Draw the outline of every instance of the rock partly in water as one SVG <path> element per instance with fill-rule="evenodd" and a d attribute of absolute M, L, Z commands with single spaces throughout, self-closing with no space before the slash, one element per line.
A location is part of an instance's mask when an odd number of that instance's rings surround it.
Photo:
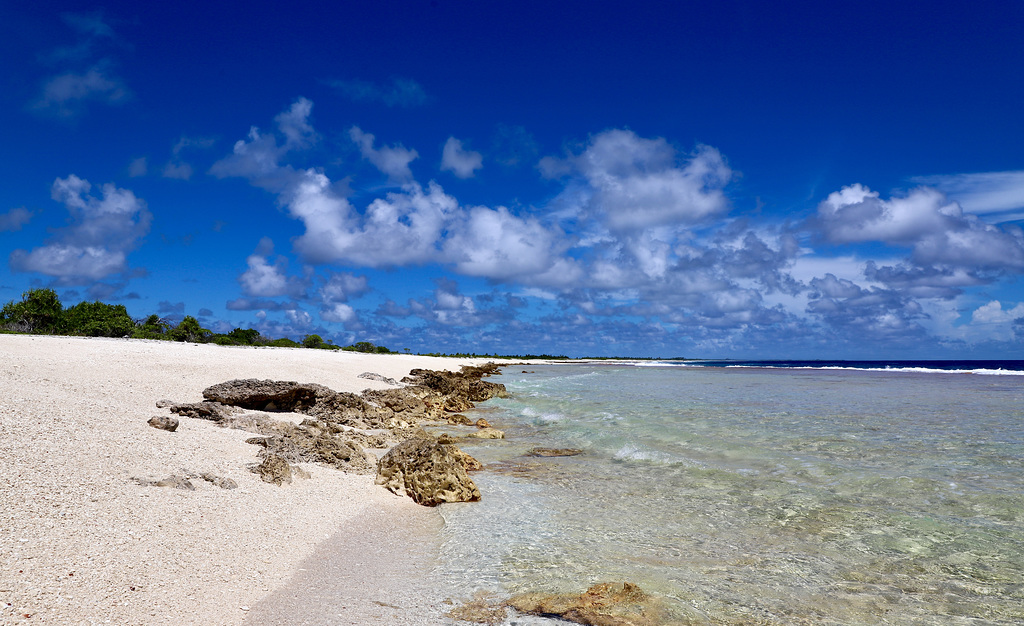
<path fill-rule="evenodd" d="M 506 601 L 506 605 L 524 613 L 547 616 L 556 616 L 575 623 L 597 626 L 667 626 L 681 623 L 671 617 L 662 599 L 644 593 L 636 584 L 625 583 L 605 583 L 594 585 L 582 594 L 560 594 L 528 593 L 516 595 Z"/>
<path fill-rule="evenodd" d="M 447 502 L 462 502 L 479 501 L 481 497 L 480 491 L 468 475 L 457 446 L 442 443 L 427 432 L 398 444 L 382 457 L 378 463 L 376 483 L 399 495 L 407 495 L 420 505 L 433 506 Z"/>
<path fill-rule="evenodd" d="M 179 420 L 172 416 L 154 416 L 149 419 L 147 423 L 152 427 L 170 432 L 174 432 L 179 426 Z"/>
<path fill-rule="evenodd" d="M 505 435 L 503 431 L 494 428 L 486 427 L 487 428 L 482 428 L 474 432 L 464 435 L 464 438 L 489 439 L 504 439 Z"/>
<path fill-rule="evenodd" d="M 483 418 L 479 418 L 475 423 L 476 426 L 481 429 L 486 428 L 491 428 L 490 424 L 487 420 Z"/>
<path fill-rule="evenodd" d="M 481 402 L 496 397 L 508 397 L 508 392 L 503 384 L 485 381 L 481 378 L 500 371 L 497 365 L 492 363 L 481 366 L 464 366 L 460 372 L 439 371 L 415 369 L 401 381 L 438 393 L 442 408 L 447 411 L 461 412 L 473 408 L 475 402 Z"/>
<path fill-rule="evenodd" d="M 574 456 L 583 454 L 583 449 L 565 448 L 541 448 L 537 447 L 528 451 L 524 456 L 533 457 L 563 457 Z"/>
<path fill-rule="evenodd" d="M 478 591 L 472 599 L 457 606 L 447 613 L 446 616 L 457 621 L 462 621 L 493 626 L 504 622 L 509 609 L 500 600 L 496 600 L 493 594 L 482 591 Z"/>
<path fill-rule="evenodd" d="M 472 425 L 473 421 L 467 416 L 462 414 L 456 413 L 447 416 L 447 420 L 449 424 L 454 425 Z"/>

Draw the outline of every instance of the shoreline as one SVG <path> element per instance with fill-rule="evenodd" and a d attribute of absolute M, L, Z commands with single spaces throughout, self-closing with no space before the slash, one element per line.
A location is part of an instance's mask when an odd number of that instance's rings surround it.
<path fill-rule="evenodd" d="M 370 619 L 383 623 L 441 623 L 440 610 L 423 612 L 445 598 L 422 584 L 421 565 L 435 556 L 417 548 L 395 558 L 402 546 L 396 537 L 417 537 L 417 547 L 441 525 L 439 513 L 376 486 L 372 475 L 352 475 L 314 464 L 302 464 L 313 477 L 280 487 L 263 482 L 247 468 L 257 462 L 255 447 L 244 442 L 252 433 L 222 428 L 203 420 L 183 419 L 176 433 L 151 428 L 146 421 L 164 412 L 154 405 L 158 400 L 200 401 L 203 388 L 233 379 L 254 378 L 318 383 L 337 391 L 396 388 L 384 382 L 359 378 L 366 371 L 399 380 L 413 369 L 454 370 L 486 360 L 354 353 L 305 349 L 236 347 L 137 340 L 2 334 L 0 341 L 0 519 L 0 614 L 5 622 L 62 623 L 281 623 L 261 601 L 272 596 L 294 597 L 293 581 L 309 580 L 310 557 L 327 550 L 330 563 L 350 561 L 353 584 L 338 624 Z M 236 481 L 238 489 L 223 489 L 197 479 L 195 492 L 138 485 L 132 478 L 155 479 L 183 473 L 212 473 Z M 376 584 L 363 573 L 387 570 L 387 584 Z M 432 519 L 434 531 L 422 532 Z M 389 566 L 404 561 L 405 570 Z M 400 604 L 388 599 L 399 593 Z"/>

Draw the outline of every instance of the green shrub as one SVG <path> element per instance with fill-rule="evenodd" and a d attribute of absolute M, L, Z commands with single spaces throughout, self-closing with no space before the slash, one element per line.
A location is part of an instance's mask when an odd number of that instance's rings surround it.
<path fill-rule="evenodd" d="M 43 334 L 57 334 L 64 331 L 64 312 L 63 307 L 55 291 L 51 289 L 33 289 L 22 294 L 22 300 L 18 302 L 10 301 L 0 311 L 0 326 L 19 332 Z"/>
<path fill-rule="evenodd" d="M 135 330 L 135 323 L 129 315 L 124 305 L 111 305 L 97 301 L 93 302 L 82 302 L 64 311 L 64 331 L 70 334 L 98 337 L 120 337 L 131 336 Z"/>
<path fill-rule="evenodd" d="M 252 345 L 257 343 L 260 338 L 260 334 L 258 330 L 254 329 L 246 329 L 236 328 L 226 335 L 241 345 Z"/>
<path fill-rule="evenodd" d="M 185 316 L 183 320 L 174 328 L 168 332 L 169 338 L 175 341 L 184 342 L 202 343 L 206 341 L 211 337 L 213 333 L 206 329 L 201 328 L 196 318 L 189 316 Z"/>
<path fill-rule="evenodd" d="M 278 339 L 272 340 L 266 343 L 267 346 L 276 347 L 301 347 L 301 344 L 287 338 L 282 338 Z"/>
<path fill-rule="evenodd" d="M 323 347 L 324 345 L 323 339 L 317 334 L 311 334 L 305 336 L 302 341 L 302 345 L 306 348 L 310 348 L 314 349 Z"/>

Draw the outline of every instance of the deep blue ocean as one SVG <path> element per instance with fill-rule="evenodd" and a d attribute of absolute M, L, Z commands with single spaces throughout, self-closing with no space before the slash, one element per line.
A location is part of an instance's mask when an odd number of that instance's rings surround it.
<path fill-rule="evenodd" d="M 513 397 L 484 403 L 473 412 L 507 433 L 504 440 L 468 442 L 461 447 L 486 464 L 474 477 L 484 495 L 483 502 L 441 506 L 445 524 L 438 580 L 467 598 L 478 590 L 503 595 L 525 591 L 581 591 L 595 582 L 629 580 L 668 599 L 681 623 L 749 624 L 1024 624 L 1024 361 L 756 362 L 723 361 L 647 362 L 509 366 L 493 380 L 505 383 Z M 582 449 L 578 457 L 536 457 L 527 455 L 533 447 Z"/>

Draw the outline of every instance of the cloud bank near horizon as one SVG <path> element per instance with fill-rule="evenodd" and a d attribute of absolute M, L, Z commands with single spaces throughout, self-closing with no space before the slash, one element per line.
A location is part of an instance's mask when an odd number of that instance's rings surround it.
<path fill-rule="evenodd" d="M 467 181 L 485 168 L 485 157 L 451 135 L 439 154 L 437 177 L 421 177 L 426 162 L 415 148 L 385 143 L 356 124 L 348 128 L 349 151 L 332 154 L 313 123 L 313 101 L 299 97 L 264 129 L 256 125 L 208 170 L 217 179 L 239 178 L 270 193 L 285 213 L 303 227 L 287 251 L 276 252 L 271 232 L 258 241 L 237 277 L 240 297 L 227 299 L 225 310 L 255 314 L 255 326 L 270 334 L 322 333 L 406 343 L 416 333 L 424 345 L 508 345 L 521 352 L 548 345 L 579 346 L 579 352 L 597 354 L 667 343 L 689 345 L 697 352 L 725 354 L 758 346 L 789 346 L 804 353 L 879 341 L 893 349 L 909 348 L 925 339 L 954 348 L 1019 336 L 1021 302 L 990 301 L 966 311 L 964 292 L 1024 273 L 1024 234 L 1015 224 L 985 221 L 979 216 L 1015 210 L 1023 179 L 1014 172 L 939 178 L 888 199 L 856 181 L 827 195 L 807 219 L 794 223 L 766 220 L 736 210 L 728 192 L 738 176 L 725 155 L 710 145 L 697 145 L 687 152 L 660 137 L 643 137 L 628 129 L 600 130 L 581 144 L 536 161 L 536 175 L 555 186 L 555 192 L 531 206 L 465 204 L 443 187 L 441 173 Z M 69 211 L 69 225 L 53 232 L 44 246 L 10 253 L 11 268 L 52 277 L 56 285 L 81 285 L 98 294 L 132 280 L 128 256 L 141 245 L 153 219 L 143 199 L 110 183 L 97 188 L 71 173 L 54 181 L 52 197 Z M 394 301 L 363 272 L 435 267 L 447 273 L 429 295 Z M 194 170 L 179 157 L 186 147 L 211 148 L 212 141 L 180 138 L 162 175 L 187 181 Z M 20 207 L 0 216 L 0 226 L 13 230 L 28 222 L 32 213 Z M 964 189 L 971 213 L 943 190 Z M 354 179 L 373 182 L 352 190 Z M 455 276 L 473 286 L 468 295 Z"/>

